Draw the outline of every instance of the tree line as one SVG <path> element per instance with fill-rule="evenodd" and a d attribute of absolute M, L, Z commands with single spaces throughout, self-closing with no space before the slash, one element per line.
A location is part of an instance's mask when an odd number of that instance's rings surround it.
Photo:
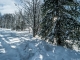
<path fill-rule="evenodd" d="M 6 14 L 2 16 L 0 14 L 0 27 L 9 28 L 19 30 L 23 30 L 27 28 L 25 27 L 31 27 L 33 31 L 33 36 L 34 38 L 37 34 L 38 35 L 44 40 L 48 42 L 53 44 L 54 43 L 58 45 L 65 46 L 69 48 L 69 47 L 72 48 L 72 45 L 76 43 L 80 48 L 80 5 L 79 1 L 75 0 L 43 0 L 43 2 L 40 0 L 29 0 L 31 1 L 24 0 L 20 0 L 20 1 L 22 5 L 22 9 L 19 9 L 19 12 L 18 12 L 14 14 Z M 71 42 L 68 42 L 69 41 Z"/>

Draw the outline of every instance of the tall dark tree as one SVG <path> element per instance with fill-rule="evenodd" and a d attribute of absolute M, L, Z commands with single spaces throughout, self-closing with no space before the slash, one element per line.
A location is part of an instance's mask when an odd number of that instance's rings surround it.
<path fill-rule="evenodd" d="M 36 7 L 35 0 L 33 0 L 33 37 L 35 37 L 36 33 L 36 24 L 35 26 L 36 22 L 36 14 L 35 16 L 36 12 Z"/>
<path fill-rule="evenodd" d="M 45 38 L 45 40 L 50 40 L 48 41 L 54 42 L 54 39 L 56 39 L 58 45 L 63 45 L 64 44 L 64 40 L 69 39 L 67 38 L 71 39 L 71 36 L 76 34 L 72 34 L 72 31 L 75 30 L 75 24 L 77 26 L 78 25 L 78 21 L 76 20 L 78 16 L 79 17 L 80 12 L 79 12 L 77 7 L 79 6 L 79 3 L 73 0 L 44 0 L 44 4 L 42 6 L 42 10 L 44 18 L 43 19 L 41 25 L 41 34 L 42 38 Z"/>

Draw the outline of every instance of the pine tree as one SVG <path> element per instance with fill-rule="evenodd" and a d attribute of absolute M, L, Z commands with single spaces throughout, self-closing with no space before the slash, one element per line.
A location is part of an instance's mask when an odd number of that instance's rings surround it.
<path fill-rule="evenodd" d="M 71 36 L 76 35 L 71 33 L 74 33 L 71 31 L 75 30 L 75 26 L 77 26 L 78 22 L 76 19 L 78 17 L 79 17 L 80 12 L 77 10 L 77 8 L 79 5 L 80 4 L 75 1 L 71 0 L 44 0 L 44 5 L 43 3 L 42 7 L 43 17 L 44 15 L 41 25 L 41 34 L 42 38 L 45 38 L 45 40 L 48 40 L 53 43 L 54 41 L 54 37 L 56 40 L 58 45 L 63 45 L 64 44 L 64 40 L 69 39 L 67 38 L 71 39 Z"/>

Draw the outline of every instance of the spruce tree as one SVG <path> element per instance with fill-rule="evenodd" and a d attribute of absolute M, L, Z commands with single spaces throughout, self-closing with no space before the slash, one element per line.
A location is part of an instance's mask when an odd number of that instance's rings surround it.
<path fill-rule="evenodd" d="M 75 30 L 75 26 L 79 25 L 77 19 L 76 21 L 77 17 L 79 17 L 80 12 L 79 12 L 77 7 L 79 7 L 79 3 L 73 0 L 44 0 L 44 4 L 42 6 L 42 10 L 43 14 L 41 15 L 43 15 L 43 19 L 41 25 L 41 35 L 43 39 L 44 37 L 46 41 L 47 40 L 53 43 L 54 41 L 54 37 L 56 40 L 58 45 L 63 45 L 64 44 L 64 40 L 68 39 L 71 40 L 69 39 L 74 39 L 74 37 L 70 37 L 76 35 L 72 33 L 76 31 L 73 30 Z"/>

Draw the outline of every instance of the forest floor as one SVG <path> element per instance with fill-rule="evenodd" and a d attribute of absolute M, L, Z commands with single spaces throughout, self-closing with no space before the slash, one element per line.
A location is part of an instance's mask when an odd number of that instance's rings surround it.
<path fill-rule="evenodd" d="M 43 40 L 42 40 L 38 37 L 33 38 L 32 35 L 32 33 L 28 33 L 30 32 L 28 30 L 24 31 L 12 31 L 9 29 L 4 29 L 0 28 L 0 60 L 80 60 L 80 52 L 66 48 L 64 48 L 60 46 L 55 46 L 46 42 Z"/>

